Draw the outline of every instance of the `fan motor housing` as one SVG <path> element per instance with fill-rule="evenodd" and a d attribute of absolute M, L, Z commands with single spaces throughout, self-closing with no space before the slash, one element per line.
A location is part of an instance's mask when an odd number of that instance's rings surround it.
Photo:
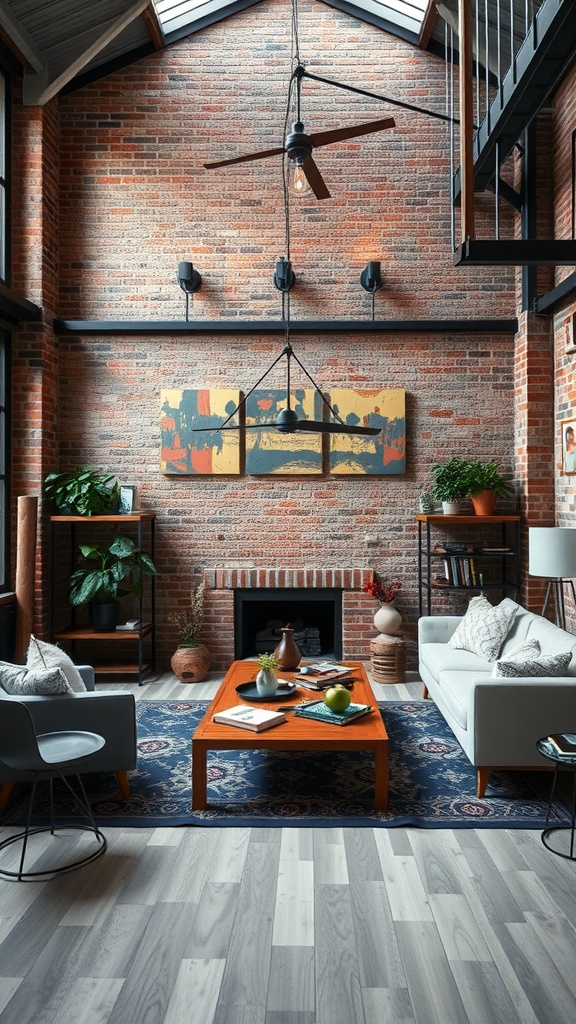
<path fill-rule="evenodd" d="M 288 135 L 286 139 L 285 148 L 289 159 L 295 159 L 298 157 L 305 159 L 311 156 L 313 147 L 311 139 L 304 131 L 304 127 L 302 122 L 295 122 L 292 126 L 292 130 Z"/>
<path fill-rule="evenodd" d="M 280 411 L 275 424 L 277 430 L 281 432 L 295 432 L 298 427 L 298 417 L 295 411 L 288 408 L 286 408 Z"/>

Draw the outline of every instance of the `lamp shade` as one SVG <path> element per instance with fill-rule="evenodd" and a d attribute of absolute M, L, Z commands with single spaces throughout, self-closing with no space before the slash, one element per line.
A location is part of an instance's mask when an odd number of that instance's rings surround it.
<path fill-rule="evenodd" d="M 576 528 L 550 527 L 530 527 L 529 532 L 529 574 L 546 578 L 571 579 L 576 578 Z"/>

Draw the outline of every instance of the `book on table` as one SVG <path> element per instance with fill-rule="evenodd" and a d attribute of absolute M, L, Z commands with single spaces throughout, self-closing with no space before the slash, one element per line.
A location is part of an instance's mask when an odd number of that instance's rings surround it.
<path fill-rule="evenodd" d="M 558 754 L 566 756 L 576 756 L 576 733 L 568 734 L 560 734 L 550 735 L 548 738 Z"/>
<path fill-rule="evenodd" d="M 323 691 L 337 682 L 341 683 L 348 688 L 352 688 L 353 678 L 349 667 L 330 662 L 322 662 L 305 666 L 305 671 L 296 672 L 295 681 L 299 686 L 316 691 Z"/>
<path fill-rule="evenodd" d="M 213 721 L 222 724 L 234 726 L 257 732 L 260 732 L 286 721 L 286 717 L 283 711 L 272 711 L 267 709 L 247 707 L 246 705 L 239 705 L 213 715 Z"/>
<path fill-rule="evenodd" d="M 351 703 L 348 708 L 341 712 L 335 712 L 326 706 L 323 700 L 318 701 L 311 701 L 305 704 L 295 707 L 295 716 L 309 718 L 318 721 L 341 726 L 345 725 L 369 713 L 373 708 L 369 705 Z"/>

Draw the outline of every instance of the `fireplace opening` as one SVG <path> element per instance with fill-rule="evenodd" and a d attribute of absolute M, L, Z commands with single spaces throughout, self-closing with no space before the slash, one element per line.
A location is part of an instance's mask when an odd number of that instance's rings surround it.
<path fill-rule="evenodd" d="M 342 590 L 326 588 L 301 588 L 279 589 L 254 588 L 234 590 L 234 634 L 235 656 L 237 660 L 256 656 L 260 653 L 271 652 L 276 648 L 281 638 L 280 628 L 290 623 L 295 629 L 295 638 L 305 657 L 342 658 Z"/>

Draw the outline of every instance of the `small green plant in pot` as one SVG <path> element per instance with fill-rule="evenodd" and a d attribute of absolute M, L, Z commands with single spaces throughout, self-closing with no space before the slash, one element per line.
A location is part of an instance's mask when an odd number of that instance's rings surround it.
<path fill-rule="evenodd" d="M 107 548 L 100 545 L 80 545 L 80 551 L 86 564 L 77 568 L 70 578 L 69 600 L 73 608 L 88 605 L 93 628 L 97 631 L 115 630 L 119 617 L 119 599 L 131 593 L 140 599 L 143 591 L 142 577 L 156 575 L 156 568 L 149 555 L 138 550 L 132 539 L 119 533 Z"/>
<path fill-rule="evenodd" d="M 112 514 L 118 511 L 120 491 L 118 483 L 113 475 L 104 474 L 98 470 L 82 466 L 70 473 L 49 473 L 45 479 L 44 492 L 47 499 L 52 502 L 61 514 L 86 516 Z"/>
<path fill-rule="evenodd" d="M 431 467 L 434 482 L 433 493 L 435 498 L 443 503 L 443 505 L 456 503 L 468 496 L 469 492 L 466 471 L 467 462 L 459 457 L 453 457 L 441 463 L 434 463 Z"/>
<path fill-rule="evenodd" d="M 507 496 L 511 490 L 510 480 L 500 472 L 500 463 L 496 461 L 467 460 L 465 464 L 465 472 L 468 493 L 472 500 L 477 515 L 489 515 L 494 512 L 497 496 Z"/>
<path fill-rule="evenodd" d="M 278 684 L 276 673 L 276 668 L 280 666 L 274 654 L 264 653 L 257 656 L 257 662 L 260 670 L 256 677 L 256 688 L 259 696 L 264 698 L 272 696 L 276 693 Z"/>
<path fill-rule="evenodd" d="M 193 583 L 191 587 L 190 604 L 188 609 L 171 613 L 168 617 L 170 623 L 177 627 L 179 635 L 179 643 L 176 651 L 171 660 L 171 667 L 179 681 L 183 683 L 201 682 L 205 677 L 210 667 L 210 653 L 201 638 L 204 620 L 204 599 L 205 583 L 203 579 L 197 584 Z"/>

